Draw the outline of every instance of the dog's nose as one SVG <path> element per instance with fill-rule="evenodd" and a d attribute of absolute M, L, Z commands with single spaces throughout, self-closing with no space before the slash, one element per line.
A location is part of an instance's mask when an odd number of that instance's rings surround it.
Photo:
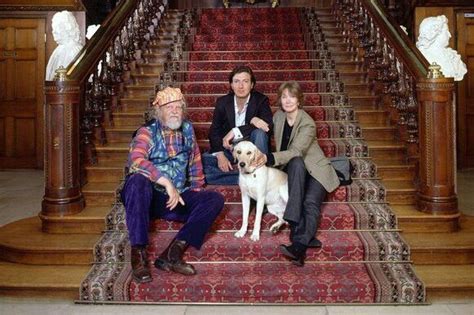
<path fill-rule="evenodd" d="M 240 162 L 239 165 L 241 167 L 245 167 L 245 163 L 244 162 Z"/>

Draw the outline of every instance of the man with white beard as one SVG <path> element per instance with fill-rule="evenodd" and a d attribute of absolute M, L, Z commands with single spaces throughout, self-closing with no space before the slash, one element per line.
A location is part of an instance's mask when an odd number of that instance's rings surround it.
<path fill-rule="evenodd" d="M 175 272 L 186 275 L 192 275 L 197 272 L 192 265 L 185 262 L 182 258 L 188 244 L 199 249 L 204 242 L 204 238 L 216 218 L 223 208 L 224 198 L 220 193 L 202 190 L 204 179 L 200 153 L 191 122 L 184 118 L 185 104 L 183 96 L 179 88 L 168 87 L 157 93 L 153 106 L 153 119 L 137 130 L 131 143 L 128 159 L 128 173 L 121 196 L 126 212 L 126 220 L 131 247 L 131 261 L 134 280 L 138 282 L 150 282 L 152 278 L 147 259 L 148 231 L 150 219 L 162 218 L 166 220 L 185 222 L 183 226 L 169 245 L 155 261 L 155 266 L 162 270 Z"/>

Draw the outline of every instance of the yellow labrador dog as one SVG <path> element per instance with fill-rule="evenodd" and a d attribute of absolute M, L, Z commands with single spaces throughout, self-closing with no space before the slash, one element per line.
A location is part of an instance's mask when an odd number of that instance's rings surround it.
<path fill-rule="evenodd" d="M 285 222 L 283 218 L 284 211 L 288 200 L 288 185 L 287 174 L 275 168 L 268 167 L 264 165 L 257 168 L 252 165 L 258 154 L 262 154 L 252 142 L 247 141 L 243 141 L 234 146 L 233 155 L 237 162 L 239 169 L 239 185 L 241 190 L 242 198 L 243 216 L 242 227 L 234 235 L 238 238 L 242 238 L 247 232 L 250 207 L 250 198 L 256 200 L 256 215 L 253 232 L 250 237 L 252 241 L 259 241 L 261 221 L 265 203 L 269 212 L 277 217 L 278 221 L 270 227 L 271 233 L 276 233 Z"/>

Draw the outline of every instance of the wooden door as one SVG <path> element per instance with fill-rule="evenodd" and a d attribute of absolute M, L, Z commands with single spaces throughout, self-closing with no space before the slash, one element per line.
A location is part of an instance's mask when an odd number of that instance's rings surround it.
<path fill-rule="evenodd" d="M 456 32 L 457 36 L 457 49 L 466 65 L 468 70 L 462 81 L 458 83 L 457 94 L 457 115 L 458 135 L 457 140 L 458 168 L 474 167 L 474 14 L 469 15 L 467 12 L 457 12 Z"/>
<path fill-rule="evenodd" d="M 43 88 L 45 68 L 45 23 L 43 19 L 0 19 L 0 169 L 11 168 L 41 168 L 43 161 Z"/>

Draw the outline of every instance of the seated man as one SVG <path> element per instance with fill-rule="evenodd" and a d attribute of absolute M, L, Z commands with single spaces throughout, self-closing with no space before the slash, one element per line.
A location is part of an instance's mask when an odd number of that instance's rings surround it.
<path fill-rule="evenodd" d="M 147 262 L 146 247 L 149 241 L 148 232 L 150 219 L 161 218 L 168 220 L 180 221 L 185 223 L 176 236 L 155 262 L 155 266 L 163 270 L 189 275 L 197 273 L 193 266 L 183 261 L 182 256 L 189 244 L 199 250 L 206 234 L 223 207 L 224 199 L 220 193 L 202 190 L 204 179 L 200 153 L 191 123 L 183 118 L 185 107 L 183 96 L 180 89 L 168 87 L 157 93 L 154 103 L 153 120 L 137 130 L 131 143 L 128 161 L 129 171 L 121 195 L 126 211 L 126 219 L 132 251 L 131 258 L 134 279 L 139 282 L 150 282 L 152 278 Z"/>
<path fill-rule="evenodd" d="M 232 92 L 217 99 L 213 115 L 212 123 L 209 131 L 210 149 L 210 153 L 205 153 L 203 157 L 204 170 L 206 175 L 207 184 L 238 184 L 238 171 L 233 168 L 231 161 L 233 161 L 232 152 L 233 143 L 243 140 L 249 140 L 255 144 L 263 153 L 267 153 L 269 145 L 269 135 L 271 134 L 273 126 L 272 114 L 268 97 L 261 93 L 254 90 L 256 79 L 250 67 L 246 66 L 238 66 L 229 74 L 229 81 Z"/>

